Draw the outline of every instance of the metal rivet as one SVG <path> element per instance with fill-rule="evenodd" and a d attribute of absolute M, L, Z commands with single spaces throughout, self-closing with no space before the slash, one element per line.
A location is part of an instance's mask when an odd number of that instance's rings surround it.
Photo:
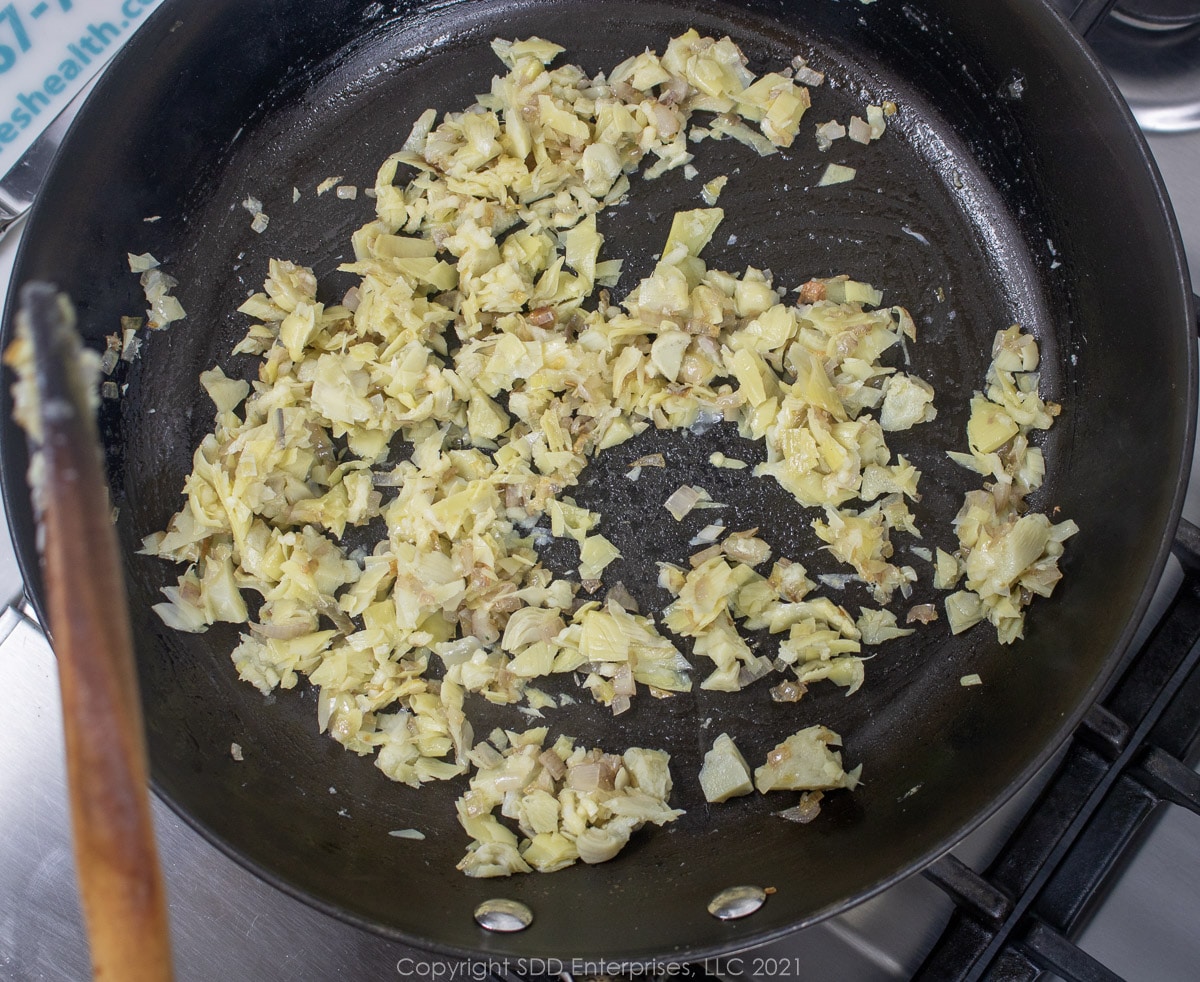
<path fill-rule="evenodd" d="M 510 933 L 524 930 L 532 923 L 533 914 L 530 908 L 522 902 L 501 898 L 495 898 L 483 902 L 477 906 L 474 912 L 474 918 L 478 924 L 486 930 L 495 932 Z"/>
<path fill-rule="evenodd" d="M 708 905 L 708 913 L 721 920 L 732 920 L 748 916 L 759 910 L 766 900 L 767 894 L 761 887 L 745 885 L 728 888 L 715 895 Z"/>

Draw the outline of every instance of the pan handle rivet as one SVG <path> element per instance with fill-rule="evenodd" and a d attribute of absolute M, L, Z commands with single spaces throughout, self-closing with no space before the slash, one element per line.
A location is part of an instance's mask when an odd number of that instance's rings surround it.
<path fill-rule="evenodd" d="M 721 920 L 733 920 L 751 915 L 761 908 L 767 897 L 766 891 L 759 887 L 747 885 L 731 887 L 717 893 L 708 904 L 708 913 Z"/>
<path fill-rule="evenodd" d="M 479 903 L 474 912 L 474 920 L 487 931 L 506 933 L 518 932 L 527 928 L 532 923 L 533 914 L 530 908 L 522 902 L 501 898 L 495 898 Z"/>

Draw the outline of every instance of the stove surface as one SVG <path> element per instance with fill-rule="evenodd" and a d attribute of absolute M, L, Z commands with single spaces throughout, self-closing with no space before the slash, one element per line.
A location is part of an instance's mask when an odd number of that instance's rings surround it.
<path fill-rule="evenodd" d="M 80 926 L 66 813 L 58 696 L 53 657 L 37 625 L 17 606 L 0 613 L 0 714 L 11 737 L 0 742 L 0 875 L 6 901 L 0 910 L 0 978 L 36 982 L 87 978 L 87 953 Z M 487 965 L 459 965 L 386 941 L 328 917 L 262 883 L 192 831 L 160 801 L 154 805 L 170 903 L 178 976 L 182 982 L 227 978 L 288 979 L 484 978 Z M 1130 982 L 1169 982 L 1195 978 L 1200 959 L 1196 914 L 1200 909 L 1200 819 L 1180 809 L 1166 809 L 1080 938 L 1080 945 Z M 724 961 L 725 978 L 828 978 L 870 981 L 909 978 L 932 947 L 950 916 L 953 905 L 933 883 L 916 875 L 851 911 L 767 947 Z M 1134 55 L 1125 46 L 1126 24 L 1105 24 L 1094 39 L 1142 121 L 1183 230 L 1195 288 L 1200 289 L 1200 61 L 1200 30 L 1173 39 L 1168 55 L 1162 39 Z M 1017 822 L 1039 787 L 1037 780 L 953 852 L 972 868 L 981 869 Z M 20 580 L 7 538 L 0 536 L 0 597 L 19 597 Z M 1200 484 L 1194 469 L 1184 515 L 1200 524 Z M 17 240 L 14 235 L 0 245 L 0 283 L 7 283 Z M 1147 73 L 1155 60 L 1167 68 L 1168 87 L 1151 85 Z M 1160 591 L 1159 613 L 1180 572 L 1172 565 Z"/>

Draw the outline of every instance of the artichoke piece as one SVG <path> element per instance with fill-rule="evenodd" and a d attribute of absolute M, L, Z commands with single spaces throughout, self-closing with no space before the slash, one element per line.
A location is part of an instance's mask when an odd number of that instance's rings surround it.
<path fill-rule="evenodd" d="M 857 787 L 861 765 L 848 772 L 843 769 L 841 753 L 829 747 L 841 747 L 841 736 L 819 724 L 799 731 L 774 748 L 767 756 L 766 763 L 755 770 L 755 785 L 761 793 L 777 790 L 826 790 Z"/>
<path fill-rule="evenodd" d="M 1028 444 L 1031 430 L 1049 428 L 1061 407 L 1042 401 L 1039 391 L 1039 355 L 1036 341 L 1015 325 L 995 334 L 986 396 L 976 392 L 967 429 L 971 455 L 951 453 L 952 459 L 996 481 L 985 490 L 969 491 L 955 522 L 960 547 L 955 557 L 938 550 L 935 586 L 950 589 L 964 571 L 966 589 L 946 599 L 947 619 L 955 634 L 986 618 L 995 626 L 1000 643 L 1010 643 L 1023 635 L 1024 609 L 1034 595 L 1049 596 L 1062 575 L 1058 565 L 1065 539 L 1079 530 L 1070 520 L 1054 526 L 1044 514 L 1025 514 L 1024 497 L 1042 484 L 1046 465 L 1041 450 Z"/>
<path fill-rule="evenodd" d="M 968 439 L 973 453 L 986 454 L 994 452 L 1002 447 L 1018 434 L 1019 428 L 1004 408 L 977 394 L 971 401 L 971 414 L 968 424 Z"/>
<path fill-rule="evenodd" d="M 734 797 L 752 793 L 754 788 L 749 767 L 733 740 L 727 733 L 721 733 L 716 739 L 711 749 L 705 755 L 699 778 L 706 800 L 713 803 L 722 802 Z"/>
<path fill-rule="evenodd" d="M 777 145 L 767 138 L 755 132 L 745 124 L 721 115 L 712 121 L 710 131 L 715 138 L 727 136 L 740 142 L 752 149 L 761 156 L 769 156 L 778 152 Z"/>
<path fill-rule="evenodd" d="M 232 412 L 246 397 L 250 390 L 249 382 L 227 378 L 218 365 L 212 369 L 201 373 L 199 378 L 202 385 L 214 403 L 218 413 Z"/>
<path fill-rule="evenodd" d="M 636 823 L 629 820 L 611 822 L 604 826 L 590 826 L 577 836 L 574 843 L 579 857 L 584 863 L 593 864 L 605 862 L 613 858 L 627 844 Z"/>
<path fill-rule="evenodd" d="M 683 362 L 684 355 L 692 341 L 692 336 L 682 331 L 666 331 L 659 334 L 651 348 L 651 361 L 662 376 L 672 383 L 677 381 Z"/>
<path fill-rule="evenodd" d="M 856 625 L 861 634 L 863 644 L 870 645 L 878 645 L 888 640 L 913 634 L 915 629 L 898 628 L 896 615 L 891 610 L 876 610 L 863 608 Z"/>
<path fill-rule="evenodd" d="M 827 186 L 852 181 L 856 176 L 856 169 L 848 166 L 837 164 L 829 164 L 826 168 L 818 182 L 818 186 Z"/>
<path fill-rule="evenodd" d="M 728 180 L 727 175 L 721 175 L 702 185 L 701 197 L 710 207 L 715 205 Z"/>
<path fill-rule="evenodd" d="M 798 683 L 805 688 L 813 682 L 826 679 L 847 690 L 845 695 L 850 696 L 861 687 L 865 679 L 864 659 L 853 656 L 843 656 L 824 661 L 811 661 L 801 665 L 794 666 Z"/>
<path fill-rule="evenodd" d="M 933 584 L 935 588 L 943 590 L 952 590 L 960 577 L 961 573 L 958 561 L 954 556 L 939 548 L 936 550 L 935 573 Z"/>
<path fill-rule="evenodd" d="M 711 239 L 724 217 L 724 210 L 718 207 L 712 208 L 677 212 L 674 216 L 667 240 L 662 253 L 662 262 L 669 264 L 677 263 L 684 256 L 697 257 Z"/>
<path fill-rule="evenodd" d="M 984 611 L 981 599 L 978 595 L 969 591 L 958 591 L 947 597 L 945 601 L 945 607 L 948 623 L 953 634 L 962 633 L 981 621 L 984 617 Z"/>
<path fill-rule="evenodd" d="M 937 414 L 933 404 L 934 392 L 932 386 L 922 380 L 900 373 L 889 377 L 883 386 L 884 396 L 880 416 L 880 424 L 885 432 L 905 430 L 915 425 L 933 420 Z"/>
<path fill-rule="evenodd" d="M 829 545 L 830 552 L 840 560 L 850 565 L 872 588 L 875 599 L 881 603 L 889 602 L 895 590 L 906 591 L 917 575 L 910 566 L 899 567 L 887 561 L 894 554 L 889 532 L 896 528 L 915 533 L 913 519 L 899 495 L 892 495 L 857 513 L 851 510 L 826 507 L 827 521 L 814 520 L 812 526 L 818 537 Z"/>
<path fill-rule="evenodd" d="M 624 765 L 631 777 L 634 786 L 664 801 L 668 798 L 673 786 L 669 768 L 669 755 L 664 751 L 634 747 L 627 749 L 623 755 Z"/>
<path fill-rule="evenodd" d="M 985 530 L 968 555 L 966 563 L 967 586 L 982 596 L 1007 594 L 1012 586 L 1042 555 L 1049 541 L 1050 522 L 1043 514 L 1029 514 L 994 531 Z"/>
<path fill-rule="evenodd" d="M 509 843 L 497 842 L 486 842 L 469 851 L 456 867 L 468 876 L 479 878 L 488 878 L 506 876 L 516 873 L 524 873 L 531 872 L 531 868 L 520 855 L 516 846 Z"/>
<path fill-rule="evenodd" d="M 455 803 L 460 823 L 473 840 L 459 868 L 472 877 L 489 877 L 529 871 L 552 872 L 577 862 L 598 863 L 612 859 L 644 823 L 665 824 L 684 814 L 666 804 L 672 785 L 666 752 L 631 747 L 622 757 L 575 746 L 572 738 L 560 737 L 550 750 L 542 750 L 547 729 L 541 728 L 520 733 L 493 734 L 490 744 L 480 744 L 468 756 L 478 769 L 467 792 Z M 503 817 L 516 820 L 526 839 L 518 843 L 517 836 L 492 813 L 498 806 Z"/>
<path fill-rule="evenodd" d="M 843 275 L 823 280 L 825 288 L 825 299 L 835 303 L 860 303 L 878 307 L 883 297 L 882 291 L 878 290 L 868 283 L 852 280 L 847 276 Z"/>
<path fill-rule="evenodd" d="M 580 561 L 579 572 L 582 580 L 595 580 L 600 579 L 605 569 L 614 561 L 622 556 L 620 550 L 602 535 L 589 535 L 584 539 L 580 552 Z"/>
<path fill-rule="evenodd" d="M 1030 335 L 1022 333 L 1019 325 L 1013 325 L 997 333 L 993 344 L 992 355 L 993 365 L 996 370 L 1013 373 L 1020 372 L 1031 372 L 1037 370 L 1039 362 L 1039 350 L 1035 339 Z"/>
<path fill-rule="evenodd" d="M 536 871 L 545 873 L 557 871 L 571 865 L 580 858 L 579 843 L 555 831 L 534 834 L 526 846 L 520 851 L 521 858 Z"/>
<path fill-rule="evenodd" d="M 522 58 L 534 58 L 543 65 L 548 65 L 565 50 L 561 45 L 534 36 L 529 38 L 515 41 L 496 39 L 491 44 L 494 53 L 508 68 L 515 68 Z"/>

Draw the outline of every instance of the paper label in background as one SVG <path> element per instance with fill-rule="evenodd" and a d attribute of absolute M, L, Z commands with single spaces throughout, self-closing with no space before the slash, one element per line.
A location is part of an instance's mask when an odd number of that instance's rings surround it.
<path fill-rule="evenodd" d="M 8 171 L 45 128 L 147 18 L 162 0 L 14 0 L 6 3 L 0 0 L 0 176 Z"/>

